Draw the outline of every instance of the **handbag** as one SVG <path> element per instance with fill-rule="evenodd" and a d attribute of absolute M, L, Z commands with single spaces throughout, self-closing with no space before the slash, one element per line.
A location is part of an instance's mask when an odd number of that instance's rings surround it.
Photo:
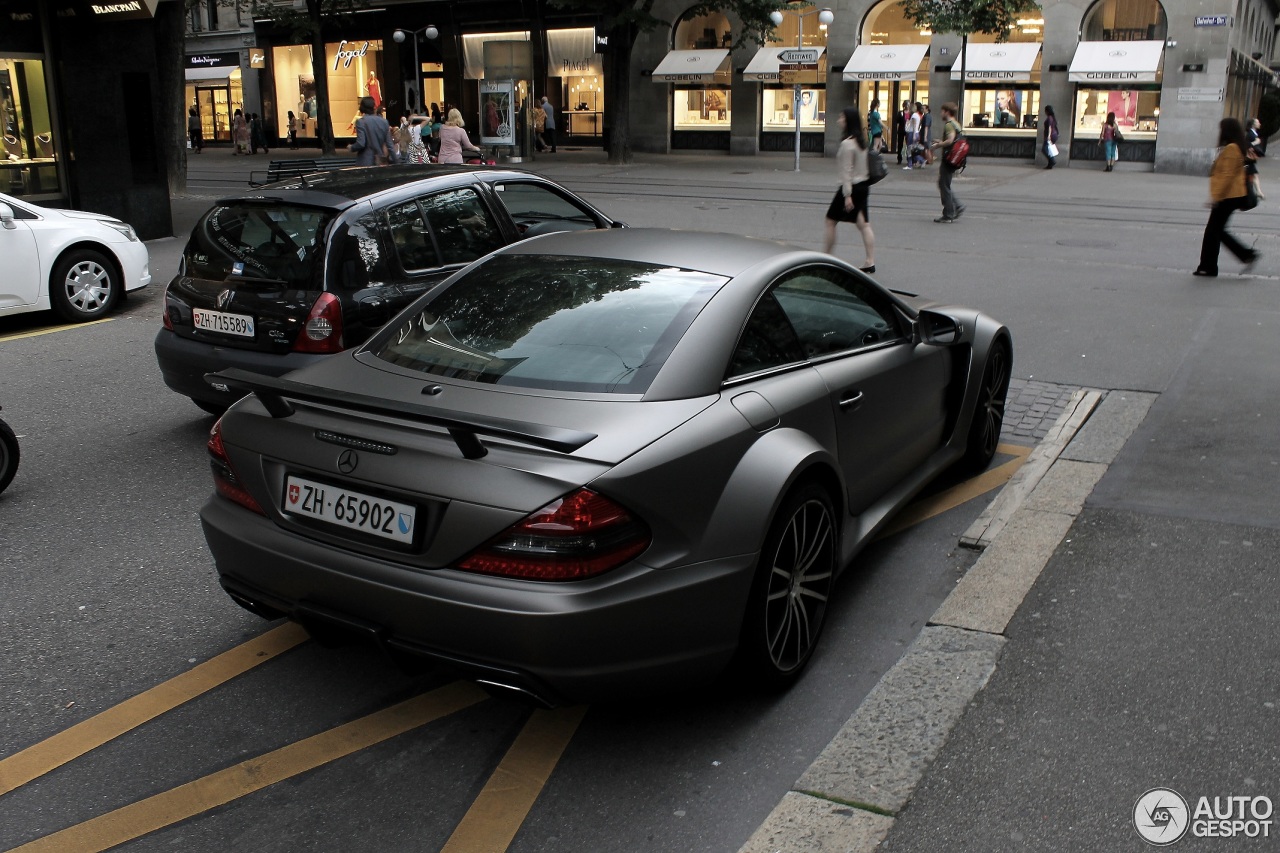
<path fill-rule="evenodd" d="M 888 168 L 880 151 L 874 147 L 867 150 L 868 184 L 875 184 L 887 176 L 888 172 Z"/>
<path fill-rule="evenodd" d="M 1123 142 L 1124 138 L 1118 126 L 1113 126 L 1113 135 L 1112 139 L 1114 143 L 1119 144 Z"/>

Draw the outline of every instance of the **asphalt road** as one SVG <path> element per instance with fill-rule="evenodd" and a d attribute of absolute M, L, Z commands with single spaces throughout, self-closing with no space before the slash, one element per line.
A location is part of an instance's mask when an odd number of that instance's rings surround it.
<path fill-rule="evenodd" d="M 955 541 L 991 496 L 986 494 L 873 546 L 842 586 L 819 655 L 802 683 L 784 697 L 755 698 L 722 685 L 646 703 L 539 714 L 505 701 L 451 693 L 447 674 L 406 676 L 363 648 L 325 650 L 307 642 L 212 686 L 207 692 L 60 766 L 56 761 L 76 750 L 56 742 L 46 773 L 0 798 L 0 847 L 7 849 L 74 825 L 100 844 L 48 849 L 100 849 L 114 828 L 93 818 L 150 798 L 149 808 L 119 813 L 132 828 L 159 825 L 122 850 L 466 849 L 555 850 L 734 850 L 745 840 L 916 634 L 973 559 Z M 163 387 L 150 352 L 162 290 L 155 286 L 109 323 L 31 336 L 48 318 L 0 320 L 0 404 L 23 439 L 24 469 L 0 502 L 0 609 L 6 628 L 6 665 L 0 672 L 0 756 L 10 756 L 136 696 L 148 699 L 139 716 L 167 707 L 166 697 L 145 693 L 262 634 L 270 626 L 234 606 L 218 589 L 194 514 L 211 489 L 203 443 L 210 419 Z M 1163 391 L 1181 382 L 1204 340 L 1206 316 L 1237 321 L 1258 310 L 1259 291 L 1273 313 L 1276 263 L 1264 260 L 1253 277 L 1199 283 L 1188 275 L 1202 222 L 1203 181 L 1141 174 L 1042 173 L 1020 167 L 976 172 L 956 185 L 970 212 L 955 226 L 933 226 L 937 198 L 928 172 L 893 176 L 872 198 L 883 282 L 989 310 L 1009 324 L 1015 335 L 1015 376 L 1075 386 Z M 817 247 L 830 165 L 811 160 L 798 178 L 765 163 L 611 169 L 561 161 L 544 170 L 629 223 L 709 228 L 768 236 Z M 1275 214 L 1262 209 L 1249 222 L 1263 252 L 1275 258 Z M 161 283 L 172 273 L 179 243 L 152 244 L 153 270 Z M 349 754 L 315 736 L 352 722 L 344 735 L 373 744 Z M 379 713 L 422 694 L 433 698 L 404 712 L 401 735 Z M 511 827 L 512 798 L 523 789 L 532 808 Z M 296 770 L 258 791 L 253 780 Z M 1221 395 L 1247 395 L 1254 390 L 1225 384 Z M 854 259 L 851 228 L 838 251 Z M 1247 506 L 1263 516 L 1266 493 Z"/>

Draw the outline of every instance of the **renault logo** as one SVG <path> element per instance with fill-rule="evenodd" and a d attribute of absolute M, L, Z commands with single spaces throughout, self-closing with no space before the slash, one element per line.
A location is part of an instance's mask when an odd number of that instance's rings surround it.
<path fill-rule="evenodd" d="M 339 456 L 337 462 L 337 468 L 340 473 L 346 474 L 350 474 L 357 468 L 359 460 L 356 451 L 348 449 L 343 451 Z"/>
<path fill-rule="evenodd" d="M 224 289 L 216 296 L 216 306 L 221 309 L 226 307 L 233 297 L 233 292 L 229 289 Z"/>

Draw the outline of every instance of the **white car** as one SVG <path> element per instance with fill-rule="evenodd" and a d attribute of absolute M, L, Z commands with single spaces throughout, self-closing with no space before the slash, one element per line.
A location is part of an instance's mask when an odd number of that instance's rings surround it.
<path fill-rule="evenodd" d="M 0 316 L 51 309 L 67 321 L 82 322 L 97 319 L 111 311 L 127 292 L 144 287 L 151 282 L 148 250 L 128 223 L 103 215 L 71 210 L 54 210 L 0 194 L 0 256 L 3 272 L 0 276 Z"/>

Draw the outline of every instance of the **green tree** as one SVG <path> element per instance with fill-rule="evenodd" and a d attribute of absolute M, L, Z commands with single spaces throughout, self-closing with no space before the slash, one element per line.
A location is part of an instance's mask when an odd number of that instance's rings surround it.
<path fill-rule="evenodd" d="M 652 13 L 655 0 L 549 0 L 550 4 L 561 9 L 599 14 L 601 22 L 600 29 L 607 31 L 609 52 L 605 54 L 605 123 L 608 129 L 609 162 L 615 164 L 631 163 L 629 106 L 630 100 L 630 71 L 633 48 L 640 33 L 668 25 L 668 21 L 655 17 Z M 687 14 L 700 15 L 716 11 L 730 11 L 742 21 L 742 29 L 734 43 L 735 47 L 748 42 L 763 44 L 774 30 L 768 14 L 772 11 L 787 8 L 785 0 L 708 0 L 692 7 Z"/>
<path fill-rule="evenodd" d="M 336 21 L 340 24 L 351 23 L 351 17 L 356 11 L 369 8 L 370 0 L 305 0 L 303 8 L 292 5 L 279 5 L 271 0 L 244 0 L 251 14 L 258 19 L 268 19 L 287 34 L 291 42 L 310 45 L 312 71 L 316 88 L 317 118 L 317 133 L 324 155 L 332 155 L 336 153 L 332 117 L 330 112 L 328 72 L 324 42 L 321 29 L 323 21 Z M 233 4 L 240 0 L 229 0 Z"/>
<path fill-rule="evenodd" d="M 968 37 L 972 33 L 995 35 L 998 41 L 1005 41 L 1020 16 L 1039 11 L 1039 4 L 1034 0 L 902 0 L 901 5 L 905 16 L 917 26 L 931 28 L 933 32 L 955 33 L 962 35 L 961 63 L 966 58 Z M 960 112 L 964 113 L 965 78 L 961 74 Z"/>

